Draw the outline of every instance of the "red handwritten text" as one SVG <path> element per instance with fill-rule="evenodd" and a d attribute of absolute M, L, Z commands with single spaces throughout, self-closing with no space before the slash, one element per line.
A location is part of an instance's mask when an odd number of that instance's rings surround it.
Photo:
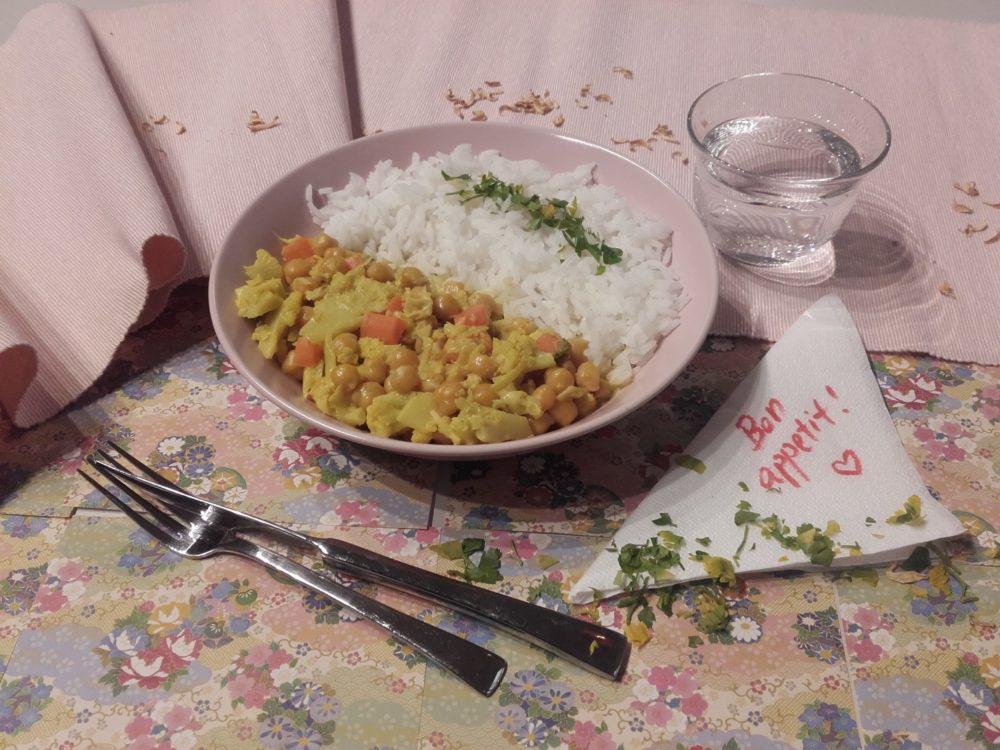
<path fill-rule="evenodd" d="M 802 457 L 812 451 L 820 441 L 825 429 L 836 425 L 837 421 L 827 408 L 817 399 L 813 399 L 811 406 L 787 423 L 795 428 L 784 442 L 780 444 L 770 458 L 770 462 L 759 469 L 758 480 L 761 487 L 766 490 L 774 489 L 786 484 L 797 489 L 811 479 L 802 464 Z M 788 419 L 783 403 L 776 398 L 771 398 L 764 409 L 764 413 L 759 419 L 749 414 L 741 414 L 734 425 L 750 440 L 753 451 L 761 450 L 769 436 Z M 825 389 L 827 394 L 834 399 L 840 398 L 837 393 L 829 384 Z M 853 451 L 847 451 L 844 456 L 849 455 L 857 460 Z M 855 472 L 860 474 L 860 461 Z"/>
<path fill-rule="evenodd" d="M 781 422 L 784 414 L 784 407 L 781 401 L 775 398 L 771 398 L 765 408 L 765 414 L 758 422 L 753 416 L 746 414 L 741 415 L 736 422 L 736 427 L 744 432 L 748 439 L 752 442 L 754 452 L 761 448 L 766 437 L 774 431 L 775 425 Z"/>

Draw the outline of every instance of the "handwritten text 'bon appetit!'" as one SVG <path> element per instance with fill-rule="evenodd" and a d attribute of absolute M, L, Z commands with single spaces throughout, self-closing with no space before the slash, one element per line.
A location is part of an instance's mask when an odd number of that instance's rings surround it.
<path fill-rule="evenodd" d="M 804 465 L 809 463 L 806 455 L 814 450 L 831 428 L 835 426 L 840 415 L 850 413 L 848 408 L 835 408 L 836 404 L 824 405 L 819 398 L 814 398 L 810 406 L 795 415 L 787 413 L 784 405 L 778 398 L 770 398 L 759 418 L 749 414 L 741 414 L 735 425 L 751 443 L 753 451 L 763 450 L 768 442 L 773 447 L 780 438 L 786 437 L 774 451 L 768 464 L 760 467 L 758 474 L 759 485 L 766 490 L 779 489 L 782 484 L 797 488 L 811 480 Z M 848 449 L 829 465 L 835 473 L 843 475 L 860 475 L 862 470 L 861 462 L 854 450 Z M 828 384 L 825 389 L 830 398 L 837 402 L 839 395 Z M 778 430 L 778 436 L 771 437 Z"/>

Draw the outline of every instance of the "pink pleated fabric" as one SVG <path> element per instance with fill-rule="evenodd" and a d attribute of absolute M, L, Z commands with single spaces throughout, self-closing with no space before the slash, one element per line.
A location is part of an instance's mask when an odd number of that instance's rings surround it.
<path fill-rule="evenodd" d="M 77 397 L 101 374 L 129 329 L 156 316 L 174 285 L 208 273 L 213 254 L 240 210 L 269 183 L 299 163 L 351 139 L 336 8 L 327 1 L 209 0 L 86 14 L 67 4 L 44 5 L 27 15 L 0 51 L 0 165 L 0 208 L 0 402 L 19 427 L 47 419 Z M 278 116 L 278 127 L 252 133 L 246 126 L 253 110 L 267 122 Z"/>
<path fill-rule="evenodd" d="M 831 78 L 863 93 L 880 107 L 894 130 L 888 160 L 871 177 L 837 241 L 837 274 L 815 288 L 784 286 L 723 262 L 716 333 L 776 339 L 813 300 L 833 291 L 845 301 L 869 350 L 926 352 L 949 359 L 1000 364 L 1000 25 L 753 6 L 730 2 L 201 0 L 90 14 L 67 5 L 43 5 L 24 19 L 0 50 L 0 403 L 18 426 L 49 418 L 91 385 L 109 362 L 128 329 L 152 317 L 180 281 L 206 274 L 223 237 L 243 206 L 282 172 L 363 132 L 454 120 L 456 98 L 469 100 L 469 89 L 503 93 L 456 111 L 489 119 L 558 128 L 623 152 L 690 197 L 694 151 L 684 131 L 689 103 L 710 84 L 743 73 L 780 69 Z M 559 105 L 545 116 L 500 110 L 533 92 Z M 253 133 L 246 127 L 252 111 L 278 127 Z M 667 126 L 681 143 L 647 139 L 661 125 Z M 955 189 L 975 181 L 978 196 Z"/>

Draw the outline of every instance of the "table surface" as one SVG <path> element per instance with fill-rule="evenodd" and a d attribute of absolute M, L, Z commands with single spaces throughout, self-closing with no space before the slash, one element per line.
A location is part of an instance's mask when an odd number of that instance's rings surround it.
<path fill-rule="evenodd" d="M 74 748 L 317 747 L 329 742 L 352 748 L 564 747 L 569 748 L 949 748 L 1000 748 L 1000 578 L 997 573 L 1000 516 L 1000 370 L 900 355 L 872 355 L 872 364 L 904 445 L 930 488 L 971 529 L 969 539 L 951 546 L 957 571 L 979 599 L 962 602 L 957 578 L 924 570 L 904 578 L 880 568 L 843 574 L 750 575 L 730 600 L 731 624 L 723 633 L 703 634 L 685 596 L 674 617 L 657 616 L 651 642 L 635 650 L 623 682 L 605 681 L 484 625 L 404 595 L 350 583 L 400 608 L 495 650 L 510 662 L 508 676 L 495 697 L 485 699 L 365 621 L 235 558 L 181 561 L 113 511 L 74 474 L 97 435 L 112 436 L 187 488 L 287 524 L 352 541 L 443 573 L 454 566 L 428 548 L 437 542 L 480 536 L 501 552 L 503 578 L 496 590 L 566 611 L 566 590 L 635 505 L 768 347 L 760 342 L 711 336 L 683 374 L 646 408 L 597 434 L 556 450 L 488 464 L 419 462 L 340 443 L 291 419 L 256 395 L 224 359 L 212 334 L 203 283 L 178 288 L 167 312 L 151 327 L 127 339 L 103 381 L 63 415 L 29 431 L 0 427 L 0 747 Z M 610 601 L 571 611 L 620 629 L 624 613 Z"/>

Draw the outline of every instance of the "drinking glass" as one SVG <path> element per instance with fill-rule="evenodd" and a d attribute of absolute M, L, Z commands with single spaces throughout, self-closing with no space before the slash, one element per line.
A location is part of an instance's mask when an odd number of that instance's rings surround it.
<path fill-rule="evenodd" d="M 694 183 L 694 204 L 716 248 L 724 257 L 760 269 L 779 270 L 823 249 L 833 253 L 829 243 L 852 208 L 863 179 L 883 161 L 890 147 L 890 127 L 881 112 L 863 96 L 840 84 L 807 75 L 783 73 L 759 73 L 737 77 L 710 87 L 693 102 L 688 115 L 687 128 L 697 147 Z"/>

